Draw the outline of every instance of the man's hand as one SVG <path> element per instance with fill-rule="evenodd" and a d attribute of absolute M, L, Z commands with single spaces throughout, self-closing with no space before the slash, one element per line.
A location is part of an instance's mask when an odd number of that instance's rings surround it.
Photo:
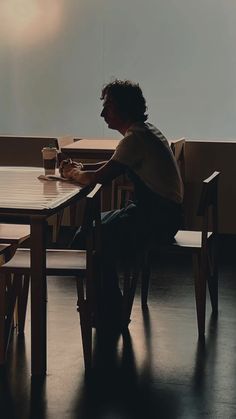
<path fill-rule="evenodd" d="M 72 173 L 79 172 L 82 170 L 83 170 L 83 164 L 70 160 L 72 159 L 66 159 L 68 160 L 64 160 L 60 163 L 59 170 L 60 175 L 65 178 L 72 178 Z"/>

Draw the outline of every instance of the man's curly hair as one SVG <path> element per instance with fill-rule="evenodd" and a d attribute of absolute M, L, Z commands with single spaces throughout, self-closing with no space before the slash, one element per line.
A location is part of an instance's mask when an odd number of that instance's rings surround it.
<path fill-rule="evenodd" d="M 146 112 L 147 109 L 146 102 L 139 84 L 133 82 L 129 80 L 123 80 L 115 79 L 115 80 L 105 85 L 102 90 L 101 99 L 102 101 L 106 98 L 111 98 L 116 105 L 120 116 L 126 119 L 130 119 L 134 121 L 147 121 L 148 115 Z"/>

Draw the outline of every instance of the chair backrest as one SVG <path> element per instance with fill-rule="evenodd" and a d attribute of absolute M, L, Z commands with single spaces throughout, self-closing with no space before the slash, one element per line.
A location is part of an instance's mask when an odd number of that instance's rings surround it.
<path fill-rule="evenodd" d="M 97 184 L 92 188 L 84 188 L 84 192 L 86 193 L 85 200 L 84 214 L 82 223 L 83 231 L 86 235 L 87 244 L 86 248 L 93 249 L 93 252 L 99 252 L 101 249 L 101 196 L 102 184 Z"/>
<path fill-rule="evenodd" d="M 84 187 L 83 192 L 85 195 L 85 201 L 84 214 L 82 222 L 82 230 L 85 237 L 86 255 L 86 284 L 85 290 L 88 303 L 92 305 L 94 311 L 98 310 L 96 296 L 100 295 L 102 286 L 101 265 L 101 196 L 102 184 L 96 184 L 93 188 L 89 187 Z"/>
<path fill-rule="evenodd" d="M 208 232 L 211 231 L 215 236 L 218 232 L 218 184 L 220 172 L 216 171 L 207 178 L 202 181 L 202 187 L 198 209 L 197 214 L 198 216 L 202 217 L 203 222 L 202 225 L 202 245 L 206 244 Z"/>
<path fill-rule="evenodd" d="M 185 181 L 185 142 L 186 142 L 184 138 L 180 138 L 180 139 L 172 141 L 170 146 L 177 162 L 180 172 L 183 182 Z"/>
<path fill-rule="evenodd" d="M 0 135 L 0 166 L 28 166 L 43 167 L 42 156 L 41 151 L 43 147 L 51 145 L 54 147 L 59 148 L 57 138 L 51 137 L 35 137 L 13 136 L 4 136 Z"/>

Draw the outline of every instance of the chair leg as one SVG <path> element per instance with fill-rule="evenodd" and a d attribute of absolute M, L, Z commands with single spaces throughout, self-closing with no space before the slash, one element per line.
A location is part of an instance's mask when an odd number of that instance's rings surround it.
<path fill-rule="evenodd" d="M 7 350 L 8 346 L 12 333 L 14 321 L 14 314 L 17 298 L 19 291 L 19 284 L 18 280 L 10 275 L 1 275 L 0 280 L 0 365 L 4 364 Z"/>
<path fill-rule="evenodd" d="M 208 286 L 210 297 L 213 315 L 218 313 L 218 264 L 217 259 L 214 248 L 210 248 L 210 252 L 208 256 Z"/>
<path fill-rule="evenodd" d="M 88 305 L 86 301 L 85 300 L 83 306 L 80 306 L 80 310 L 79 312 L 80 316 L 81 332 L 83 349 L 84 359 L 85 370 L 87 371 L 91 368 L 92 362 L 92 327 L 90 315 Z"/>
<path fill-rule="evenodd" d="M 205 333 L 205 323 L 206 301 L 206 263 L 205 258 L 198 254 L 193 254 L 193 259 L 195 283 L 195 292 L 196 306 L 197 314 L 198 330 L 199 338 L 204 337 Z"/>
<path fill-rule="evenodd" d="M 5 275 L 0 274 L 0 365 L 3 365 L 5 362 L 6 351 L 5 348 L 6 344 L 5 343 L 5 326 L 6 320 L 5 322 L 6 312 L 6 279 Z"/>
<path fill-rule="evenodd" d="M 124 275 L 123 294 L 123 324 L 127 324 L 127 322 L 129 319 L 128 315 L 129 307 L 129 299 L 130 281 L 131 275 L 129 266 L 125 266 L 124 269 Z"/>
<path fill-rule="evenodd" d="M 24 330 L 26 314 L 28 298 L 29 290 L 29 283 L 30 279 L 29 275 L 23 275 L 25 276 L 21 278 L 21 285 L 18 298 L 18 308 L 17 306 L 18 314 L 18 332 L 19 336 L 24 334 Z"/>
<path fill-rule="evenodd" d="M 146 308 L 147 306 L 148 292 L 149 288 L 150 274 L 151 273 L 150 266 L 150 260 L 149 253 L 147 252 L 144 257 L 144 262 L 141 274 L 141 302 L 142 308 Z"/>
<path fill-rule="evenodd" d="M 213 314 L 217 314 L 218 312 L 218 269 L 214 271 L 214 274 L 209 276 L 208 279 L 208 286 L 210 297 L 212 309 Z"/>
<path fill-rule="evenodd" d="M 136 289 L 139 276 L 139 270 L 137 269 L 138 270 L 134 270 L 130 285 L 129 302 L 127 315 L 127 319 L 128 321 L 131 315 L 133 305 Z"/>
<path fill-rule="evenodd" d="M 21 276 L 17 275 L 13 275 L 12 279 L 10 273 L 8 280 L 7 279 L 9 286 L 7 294 L 7 302 L 6 323 L 6 351 L 8 346 L 11 336 L 14 324 L 14 313 L 16 308 L 17 298 L 19 294 L 20 290 L 20 286 Z"/>
<path fill-rule="evenodd" d="M 92 325 L 91 310 L 90 306 L 84 297 L 83 281 L 79 278 L 77 281 L 78 303 L 80 320 L 81 332 L 83 350 L 84 358 L 85 371 L 87 371 L 91 368 L 92 362 Z"/>
<path fill-rule="evenodd" d="M 123 322 L 125 327 L 128 325 L 132 310 L 135 293 L 139 275 L 139 270 L 137 266 L 133 269 L 132 276 L 129 269 L 126 269 L 124 275 L 124 280 L 123 299 Z"/>

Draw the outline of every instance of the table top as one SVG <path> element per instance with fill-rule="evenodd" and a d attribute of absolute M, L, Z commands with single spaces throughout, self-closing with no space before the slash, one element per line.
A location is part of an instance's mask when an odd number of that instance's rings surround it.
<path fill-rule="evenodd" d="M 71 182 L 61 181 L 53 181 L 39 180 L 37 176 L 44 174 L 44 169 L 39 168 L 17 167 L 0 167 L 0 213 L 13 213 L 22 211 L 24 213 L 30 214 L 35 212 L 39 214 L 48 213 L 52 212 L 62 206 L 62 207 L 80 193 L 81 187 L 77 184 Z"/>
<path fill-rule="evenodd" d="M 73 152 L 92 152 L 90 151 L 97 153 L 111 152 L 115 151 L 116 148 L 120 141 L 119 139 L 109 138 L 89 138 L 87 139 L 81 139 L 63 147 L 62 147 L 61 151 L 67 153 L 70 151 Z"/>
<path fill-rule="evenodd" d="M 64 148 L 62 145 L 61 151 L 66 154 L 73 153 L 79 154 L 88 153 L 92 153 L 96 154 L 103 153 L 109 153 L 114 152 L 120 141 L 120 139 L 108 138 L 87 138 L 85 139 L 78 139 L 70 144 L 65 145 Z M 181 138 L 181 139 L 168 140 L 169 143 L 177 143 L 185 140 Z"/>

